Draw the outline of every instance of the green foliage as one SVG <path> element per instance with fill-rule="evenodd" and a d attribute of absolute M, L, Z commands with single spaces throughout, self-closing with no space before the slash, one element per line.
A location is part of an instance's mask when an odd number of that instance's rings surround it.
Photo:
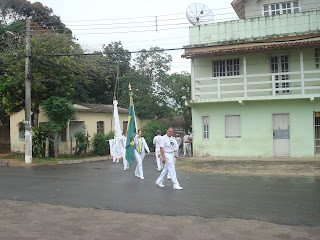
<path fill-rule="evenodd" d="M 75 110 L 70 101 L 64 98 L 60 97 L 50 97 L 50 98 L 43 102 L 43 109 L 45 113 L 49 120 L 49 126 L 52 131 L 56 133 L 62 130 L 66 125 L 69 120 L 75 120 L 76 118 L 76 114 Z"/>
<path fill-rule="evenodd" d="M 186 72 L 181 72 L 183 73 L 175 73 L 171 75 L 170 75 L 168 84 L 170 84 L 171 91 L 168 92 L 168 97 L 173 100 L 172 101 L 172 105 L 175 110 L 178 114 L 179 115 L 183 116 L 184 120 L 184 129 L 186 132 L 189 128 L 191 131 L 192 120 L 191 109 L 190 107 L 185 105 L 185 102 L 190 100 L 191 98 L 191 78 L 190 74 Z"/>
<path fill-rule="evenodd" d="M 141 129 L 142 131 L 142 135 L 145 139 L 150 149 L 150 151 L 154 151 L 153 139 L 156 135 L 157 130 L 160 130 L 162 135 L 166 134 L 166 131 L 169 126 L 170 125 L 161 124 L 158 122 L 154 120 L 149 122 Z"/>
<path fill-rule="evenodd" d="M 88 138 L 85 131 L 81 130 L 76 132 L 75 133 L 74 135 L 75 137 L 78 142 L 77 149 L 78 147 L 77 152 L 76 154 L 80 154 L 80 153 L 85 151 L 87 148 L 89 144 L 88 139 Z"/>
<path fill-rule="evenodd" d="M 51 142 L 51 146 L 52 144 L 52 139 L 50 135 L 50 133 L 44 126 L 40 125 L 39 127 L 33 127 L 32 130 L 32 148 L 33 156 L 37 158 L 38 157 L 43 157 L 45 156 L 46 138 L 50 139 L 49 140 L 49 146 Z"/>
<path fill-rule="evenodd" d="M 93 151 L 94 155 L 98 155 L 102 156 L 107 155 L 110 151 L 110 147 L 108 141 L 109 140 L 113 138 L 114 136 L 113 132 L 111 132 L 107 134 L 98 133 L 94 134 L 94 135 L 91 142 L 93 149 Z"/>

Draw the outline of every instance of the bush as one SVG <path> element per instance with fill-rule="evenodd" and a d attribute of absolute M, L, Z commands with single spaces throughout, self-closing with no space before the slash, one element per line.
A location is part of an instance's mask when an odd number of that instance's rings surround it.
<path fill-rule="evenodd" d="M 33 156 L 36 157 L 43 157 L 45 156 L 46 138 L 49 138 L 49 145 L 51 144 L 52 146 L 52 138 L 50 135 L 50 133 L 45 126 L 40 125 L 39 127 L 33 127 L 32 130 L 32 148 Z"/>
<path fill-rule="evenodd" d="M 108 141 L 108 140 L 112 139 L 114 135 L 113 132 L 109 132 L 107 135 L 100 133 L 95 133 L 92 139 L 93 154 L 98 155 L 103 156 L 108 154 L 110 151 L 110 147 Z"/>
<path fill-rule="evenodd" d="M 86 131 L 81 130 L 76 132 L 75 133 L 74 135 L 76 139 L 78 142 L 78 143 L 76 151 L 76 155 L 80 154 L 82 151 L 85 152 L 87 148 L 89 143 L 88 140 L 87 136 L 85 132 Z"/>
<path fill-rule="evenodd" d="M 166 131 L 169 126 L 168 124 L 161 124 L 158 122 L 154 120 L 149 122 L 141 129 L 142 131 L 142 136 L 145 138 L 146 142 L 147 143 L 150 150 L 150 151 L 154 151 L 153 139 L 156 135 L 157 130 L 160 130 L 162 135 L 166 134 Z"/>

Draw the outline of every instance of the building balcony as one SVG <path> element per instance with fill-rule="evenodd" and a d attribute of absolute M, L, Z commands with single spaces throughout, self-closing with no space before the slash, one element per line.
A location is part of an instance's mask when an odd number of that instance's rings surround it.
<path fill-rule="evenodd" d="M 285 37 L 315 34 L 320 32 L 320 10 L 312 11 L 263 17 L 222 22 L 206 25 L 193 26 L 189 28 L 189 47 L 200 46 L 209 46 L 229 43 L 248 42 L 258 40 L 281 38 Z"/>
<path fill-rule="evenodd" d="M 237 102 L 242 103 L 246 101 L 273 100 L 280 99 L 309 99 L 313 101 L 315 97 L 320 97 L 320 70 L 314 70 L 312 71 L 298 71 L 292 72 L 270 73 L 230 76 L 199 78 L 194 78 L 192 86 L 192 99 L 189 103 L 230 102 Z"/>

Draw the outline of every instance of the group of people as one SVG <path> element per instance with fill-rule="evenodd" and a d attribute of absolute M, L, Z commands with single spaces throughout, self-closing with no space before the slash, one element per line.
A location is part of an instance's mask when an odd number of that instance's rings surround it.
<path fill-rule="evenodd" d="M 180 190 L 184 189 L 180 185 L 176 177 L 175 164 L 175 160 L 179 154 L 179 147 L 181 143 L 181 140 L 179 136 L 173 137 L 173 128 L 169 127 L 167 131 L 166 135 L 162 136 L 160 130 L 157 131 L 157 136 L 154 137 L 153 142 L 155 147 L 155 151 L 157 166 L 158 171 L 162 171 L 155 183 L 160 187 L 164 187 L 163 181 L 167 175 L 167 179 L 171 179 L 175 190 Z M 143 180 L 144 179 L 143 168 L 143 162 L 145 155 L 146 150 L 149 154 L 150 152 L 149 148 L 145 140 L 142 136 L 142 131 L 138 129 L 138 134 L 134 138 L 134 157 L 137 163 L 135 171 L 135 176 Z M 126 135 L 122 136 L 123 152 L 123 164 L 125 172 L 129 168 L 129 164 L 125 157 Z"/>

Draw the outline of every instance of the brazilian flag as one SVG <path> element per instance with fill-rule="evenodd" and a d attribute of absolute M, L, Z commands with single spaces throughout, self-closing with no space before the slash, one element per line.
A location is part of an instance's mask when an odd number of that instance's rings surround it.
<path fill-rule="evenodd" d="M 136 133 L 135 118 L 133 102 L 133 95 L 131 91 L 129 92 L 130 98 L 129 114 L 128 119 L 127 135 L 126 146 L 126 158 L 129 163 L 129 165 L 130 167 L 134 160 L 134 137 Z"/>

